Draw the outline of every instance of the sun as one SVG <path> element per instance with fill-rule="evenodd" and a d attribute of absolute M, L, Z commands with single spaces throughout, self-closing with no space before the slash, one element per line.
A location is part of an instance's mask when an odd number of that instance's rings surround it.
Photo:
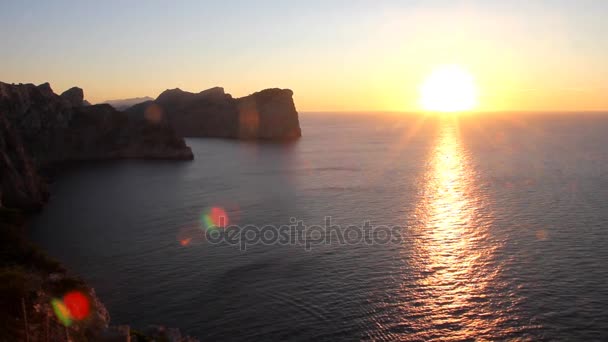
<path fill-rule="evenodd" d="M 432 72 L 425 80 L 420 88 L 420 106 L 425 110 L 430 111 L 447 113 L 467 111 L 475 108 L 478 103 L 477 99 L 478 95 L 474 77 L 465 69 L 457 65 L 446 65 L 435 68 Z"/>

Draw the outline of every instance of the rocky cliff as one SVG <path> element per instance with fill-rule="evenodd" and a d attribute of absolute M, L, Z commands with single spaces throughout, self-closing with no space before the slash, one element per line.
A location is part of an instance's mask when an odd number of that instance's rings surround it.
<path fill-rule="evenodd" d="M 286 89 L 268 89 L 240 98 L 235 99 L 230 94 L 226 94 L 223 88 L 217 87 L 197 93 L 191 93 L 176 89 L 167 90 L 159 95 L 156 100 L 142 103 L 127 109 L 131 117 L 141 119 L 150 117 L 166 119 L 176 131 L 178 135 L 186 137 L 215 137 L 245 139 L 286 140 L 298 139 L 301 135 L 298 116 L 293 100 L 293 91 Z"/>
<path fill-rule="evenodd" d="M 84 341 L 94 339 L 107 329 L 109 318 L 108 313 L 95 294 L 94 290 L 79 278 L 69 275 L 63 267 L 26 239 L 25 228 L 25 217 L 22 213 L 40 209 L 48 197 L 46 184 L 41 178 L 22 143 L 19 135 L 4 114 L 0 111 L 0 341 L 58 341 L 63 340 Z M 86 297 L 91 309 L 86 321 L 68 326 L 64 325 L 53 312 L 52 300 L 63 295 L 67 291 L 78 291 Z"/>
<path fill-rule="evenodd" d="M 117 328 L 108 326 L 109 314 L 92 289 L 81 279 L 68 273 L 63 266 L 27 240 L 25 232 L 26 220 L 25 212 L 40 209 L 48 197 L 46 185 L 37 172 L 37 166 L 30 157 L 30 151 L 40 164 L 86 159 L 125 158 L 158 158 L 191 159 L 192 153 L 181 138 L 177 137 L 166 121 L 158 120 L 133 119 L 107 105 L 85 107 L 82 89 L 72 88 L 59 96 L 53 93 L 49 85 L 10 85 L 0 82 L 0 341 L 148 341 L 152 340 L 195 341 L 173 329 L 153 327 L 141 332 L 123 328 L 118 335 Z M 67 302 L 65 295 L 75 293 L 81 302 Z M 68 316 L 74 309 L 79 318 Z"/>
<path fill-rule="evenodd" d="M 239 131 L 238 136 L 242 138 L 277 139 L 293 139 L 301 137 L 301 132 L 298 115 L 293 100 L 293 92 L 288 89 L 278 89 L 267 89 L 236 100 L 237 104 L 239 116 L 238 127 Z"/>
<path fill-rule="evenodd" d="M 48 197 L 48 193 L 44 182 L 38 174 L 36 168 L 22 144 L 20 138 L 8 121 L 4 114 L 0 111 L 0 207 L 4 206 L 12 208 L 19 208 L 28 211 L 32 211 L 40 209 Z"/>
<path fill-rule="evenodd" d="M 60 95 L 55 94 L 48 83 L 37 86 L 30 84 L 13 85 L 0 82 L 0 110 L 15 130 L 26 150 L 38 165 L 45 165 L 64 161 L 130 158 L 193 159 L 191 151 L 182 138 L 178 137 L 168 123 L 163 120 L 150 120 L 134 118 L 116 110 L 109 105 L 84 106 L 82 88 L 72 88 Z"/>
<path fill-rule="evenodd" d="M 66 101 L 70 105 L 74 107 L 79 107 L 84 105 L 84 91 L 80 88 L 76 87 L 72 87 L 60 95 L 60 97 Z"/>

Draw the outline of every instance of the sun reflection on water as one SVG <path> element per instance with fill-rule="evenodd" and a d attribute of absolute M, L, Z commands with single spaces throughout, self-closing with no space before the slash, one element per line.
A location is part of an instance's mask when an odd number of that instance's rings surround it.
<path fill-rule="evenodd" d="M 429 159 L 420 202 L 416 209 L 417 224 L 413 228 L 413 253 L 410 257 L 413 274 L 409 275 L 408 283 L 414 282 L 418 290 L 413 293 L 413 303 L 408 303 L 408 316 L 417 317 L 413 337 L 423 339 L 458 340 L 482 336 L 494 330 L 502 316 L 492 314 L 489 293 L 495 291 L 496 278 L 500 268 L 494 263 L 493 256 L 498 244 L 490 241 L 488 229 L 493 220 L 487 210 L 482 210 L 485 198 L 476 181 L 476 174 L 460 136 L 457 118 L 441 119 L 437 141 Z"/>

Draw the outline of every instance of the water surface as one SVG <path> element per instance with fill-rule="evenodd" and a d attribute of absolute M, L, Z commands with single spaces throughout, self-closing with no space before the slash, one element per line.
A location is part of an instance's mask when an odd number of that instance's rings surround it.
<path fill-rule="evenodd" d="M 436 118 L 417 115 L 354 114 L 305 114 L 300 115 L 304 137 L 294 145 L 262 144 L 212 139 L 187 139 L 197 159 L 191 162 L 127 161 L 86 164 L 65 172 L 52 186 L 52 200 L 32 226 L 32 238 L 90 283 L 110 310 L 113 324 L 129 324 L 139 327 L 157 323 L 179 328 L 203 340 L 311 340 L 328 341 L 362 339 L 383 340 L 463 340 L 475 338 L 491 340 L 514 338 L 526 340 L 600 340 L 608 337 L 608 117 L 596 114 L 533 114 L 513 113 Z M 186 239 L 201 226 L 201 213 L 214 206 L 225 209 L 232 225 L 288 225 L 292 216 L 308 225 L 323 224 L 326 216 L 340 226 L 371 224 L 401 227 L 399 243 L 342 245 L 335 240 L 306 249 L 301 245 L 253 245 L 243 251 L 236 246 Z"/>

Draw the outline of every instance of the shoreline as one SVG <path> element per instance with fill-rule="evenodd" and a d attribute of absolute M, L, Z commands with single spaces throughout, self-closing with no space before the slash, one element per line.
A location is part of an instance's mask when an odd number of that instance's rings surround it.
<path fill-rule="evenodd" d="M 165 91 L 156 100 L 136 105 L 124 111 L 120 111 L 107 104 L 91 105 L 84 100 L 84 90 L 75 86 L 60 94 L 54 93 L 49 83 L 39 84 L 11 84 L 0 82 L 0 231 L 3 247 L 0 258 L 0 305 L 6 308 L 0 315 L 4 315 L 4 329 L 0 329 L 0 340 L 29 340 L 29 336 L 41 329 L 54 340 L 73 340 L 102 339 L 106 333 L 119 340 L 123 339 L 167 338 L 173 341 L 195 341 L 189 337 L 183 337 L 179 330 L 153 326 L 140 333 L 127 326 L 111 327 L 109 314 L 90 286 L 81 278 L 71 272 L 27 238 L 28 220 L 31 213 L 42 211 L 50 199 L 48 185 L 67 169 L 75 165 L 123 160 L 140 160 L 172 162 L 194 160 L 194 155 L 183 137 L 191 135 L 205 137 L 218 135 L 241 141 L 271 142 L 283 144 L 301 138 L 301 129 L 291 90 L 274 88 L 263 90 L 235 100 L 220 87 L 208 89 L 196 94 L 175 89 Z M 86 302 L 87 313 L 76 314 L 67 301 L 70 291 L 80 291 L 77 297 Z M 195 120 L 181 110 L 186 105 L 191 113 L 197 113 Z"/>
<path fill-rule="evenodd" d="M 155 339 L 190 342 L 199 341 L 191 337 L 183 335 L 178 328 L 168 328 L 163 326 L 151 325 L 142 329 L 135 329 L 128 325 L 111 325 L 111 317 L 106 307 L 97 295 L 94 288 L 79 275 L 72 273 L 64 264 L 52 257 L 40 246 L 30 241 L 27 232 L 33 212 L 25 212 L 21 210 L 0 207 L 0 245 L 3 252 L 0 259 L 0 302 L 4 308 L 0 315 L 0 340 L 81 341 L 93 340 L 100 341 L 145 341 Z M 54 312 L 52 302 L 69 291 L 78 291 L 88 299 L 91 308 L 90 313 L 85 319 L 66 324 Z"/>

